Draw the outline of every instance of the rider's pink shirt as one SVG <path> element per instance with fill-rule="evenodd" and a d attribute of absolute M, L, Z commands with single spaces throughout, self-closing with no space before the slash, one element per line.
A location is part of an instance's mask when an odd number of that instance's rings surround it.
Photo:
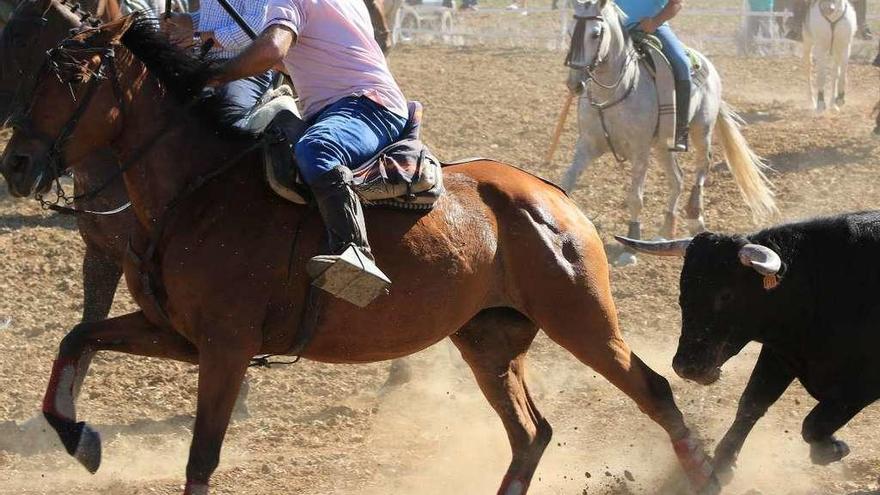
<path fill-rule="evenodd" d="M 292 79 L 307 118 L 313 116 L 323 108 L 347 96 L 365 96 L 401 116 L 406 117 L 408 113 L 406 99 L 390 72 L 385 57 L 374 39 L 371 19 L 363 1 L 357 0 L 269 0 L 265 26 L 280 25 L 291 28 L 298 37 L 284 59 L 284 64 Z"/>

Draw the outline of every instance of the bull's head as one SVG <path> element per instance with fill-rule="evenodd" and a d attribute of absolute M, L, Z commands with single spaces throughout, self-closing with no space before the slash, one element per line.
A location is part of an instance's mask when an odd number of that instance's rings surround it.
<path fill-rule="evenodd" d="M 758 339 L 762 323 L 758 316 L 768 292 L 776 288 L 783 265 L 780 256 L 770 248 L 750 243 L 742 236 L 730 236 L 704 233 L 694 238 L 674 241 L 648 242 L 618 237 L 619 241 L 637 251 L 648 254 L 666 256 L 680 256 L 685 258 L 681 274 L 679 303 L 682 313 L 682 330 L 678 348 L 673 361 L 673 368 L 680 377 L 709 385 L 720 377 L 722 365 L 730 358 L 740 352 L 748 342 Z"/>

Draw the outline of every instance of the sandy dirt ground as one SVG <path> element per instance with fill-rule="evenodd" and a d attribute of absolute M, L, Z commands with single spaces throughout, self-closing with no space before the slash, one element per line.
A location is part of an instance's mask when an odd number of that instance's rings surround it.
<path fill-rule="evenodd" d="M 510 458 L 504 431 L 451 346 L 444 343 L 413 357 L 414 381 L 391 393 L 379 394 L 389 365 L 333 366 L 309 362 L 250 371 L 250 417 L 233 423 L 213 485 L 217 494 L 391 494 L 422 495 L 494 493 Z M 37 412 L 58 342 L 81 314 L 81 242 L 72 220 L 43 212 L 33 202 L 16 200 L 0 191 L 0 494 L 180 494 L 194 408 L 196 375 L 190 366 L 113 354 L 98 356 L 79 405 L 80 415 L 103 432 L 106 462 L 96 476 L 89 475 L 47 438 L 20 434 L 21 425 Z M 877 207 L 880 200 L 880 141 L 872 139 L 869 112 L 878 95 L 877 73 L 867 65 L 853 65 L 847 105 L 842 112 L 817 117 L 809 110 L 799 62 L 794 59 L 744 59 L 709 52 L 726 82 L 725 98 L 739 109 L 750 124 L 744 133 L 757 152 L 769 160 L 784 220 Z M 426 104 L 426 140 L 443 159 L 484 156 L 505 160 L 551 179 L 558 179 L 571 157 L 576 130 L 569 125 L 554 163 L 540 163 L 563 97 L 561 53 L 537 50 L 484 48 L 404 47 L 392 55 L 392 67 L 409 96 Z M 556 432 L 534 480 L 532 494 L 674 494 L 678 470 L 665 435 L 616 389 L 540 334 L 530 356 L 530 377 L 538 404 Z M 799 424 L 816 402 L 795 384 L 769 412 L 745 444 L 736 478 L 724 493 L 736 495 L 877 494 L 880 469 L 880 407 L 870 406 L 839 433 L 854 451 L 844 462 L 825 468 L 811 466 Z M 709 388 L 682 381 L 670 370 L 680 323 L 677 301 L 680 260 L 642 259 L 637 266 L 613 270 L 613 288 L 627 340 L 650 365 L 669 378 L 686 417 L 712 448 L 730 423 L 757 353 L 753 345 L 727 364 L 722 380 Z M 594 164 L 582 177 L 574 198 L 611 244 L 611 235 L 625 232 L 624 194 L 630 168 L 606 158 Z M 707 196 L 707 218 L 710 229 L 727 232 L 755 230 L 727 170 L 719 160 Z M 644 221 L 647 235 L 654 235 L 662 217 L 666 180 L 656 166 L 649 174 Z M 114 302 L 114 315 L 134 309 L 124 289 Z M 688 185 L 694 179 L 689 157 L 685 162 Z"/>

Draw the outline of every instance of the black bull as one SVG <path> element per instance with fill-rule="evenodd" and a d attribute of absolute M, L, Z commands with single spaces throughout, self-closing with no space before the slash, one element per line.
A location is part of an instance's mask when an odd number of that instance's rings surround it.
<path fill-rule="evenodd" d="M 721 366 L 752 340 L 764 345 L 739 404 L 735 421 L 717 447 L 714 458 L 719 474 L 729 474 L 750 430 L 796 378 L 818 402 L 803 422 L 802 436 L 810 444 L 812 462 L 824 465 L 847 456 L 850 448 L 833 434 L 864 408 L 880 397 L 880 212 L 862 212 L 778 226 L 747 236 L 704 233 L 690 240 L 651 243 L 620 238 L 625 245 L 650 254 L 685 256 L 680 281 L 682 332 L 673 365 L 679 376 L 707 384 L 719 378 Z"/>

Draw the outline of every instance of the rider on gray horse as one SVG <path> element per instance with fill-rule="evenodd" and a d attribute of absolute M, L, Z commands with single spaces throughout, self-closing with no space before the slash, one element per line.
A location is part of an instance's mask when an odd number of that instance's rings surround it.
<path fill-rule="evenodd" d="M 688 151 L 688 134 L 690 114 L 691 86 L 691 62 L 683 44 L 677 37 L 667 22 L 678 14 L 683 5 L 683 0 L 617 0 L 617 4 L 627 17 L 625 26 L 627 30 L 638 30 L 655 36 L 662 42 L 664 55 L 669 59 L 675 80 L 676 102 L 676 131 L 675 146 L 671 151 Z"/>

